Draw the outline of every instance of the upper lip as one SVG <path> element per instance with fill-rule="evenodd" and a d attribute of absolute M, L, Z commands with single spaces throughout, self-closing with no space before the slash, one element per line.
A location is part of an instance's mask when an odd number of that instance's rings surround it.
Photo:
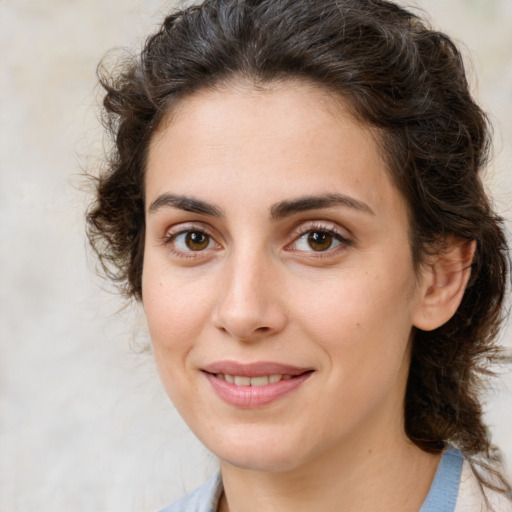
<path fill-rule="evenodd" d="M 231 361 L 217 361 L 200 368 L 205 372 L 213 374 L 224 374 L 237 376 L 254 377 L 273 375 L 285 375 L 296 376 L 312 370 L 312 368 L 294 366 L 292 365 L 273 362 L 264 362 L 242 363 Z"/>

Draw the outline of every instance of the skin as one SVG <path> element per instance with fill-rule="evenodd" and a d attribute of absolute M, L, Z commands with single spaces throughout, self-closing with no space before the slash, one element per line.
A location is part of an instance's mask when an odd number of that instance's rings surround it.
<path fill-rule="evenodd" d="M 458 307 L 468 276 L 464 268 L 472 249 L 452 242 L 444 255 L 431 262 L 417 276 L 411 258 L 407 204 L 391 181 L 371 130 L 348 115 L 341 101 L 307 84 L 285 83 L 262 90 L 239 84 L 214 91 L 201 91 L 183 101 L 153 137 L 149 150 L 146 179 L 146 233 L 143 274 L 143 303 L 158 369 L 167 393 L 194 433 L 220 460 L 225 492 L 220 504 L 220 511 L 322 510 L 327 511 L 418 511 L 428 491 L 440 457 L 422 452 L 406 438 L 403 426 L 403 402 L 409 365 L 410 339 L 413 326 L 431 330 L 445 322 Z M 312 369 L 312 375 L 294 391 L 263 407 L 241 408 L 226 403 L 215 393 L 201 368 L 221 359 L 243 363 L 270 361 Z M 335 193 L 350 199 L 340 203 L 275 216 L 276 205 L 308 196 L 320 197 Z M 203 201 L 212 208 L 191 212 L 184 202 L 169 201 L 168 195 Z M 332 246 L 316 251 L 306 237 L 312 232 L 332 238 Z M 206 246 L 193 251 L 185 238 L 190 231 L 204 233 Z"/>

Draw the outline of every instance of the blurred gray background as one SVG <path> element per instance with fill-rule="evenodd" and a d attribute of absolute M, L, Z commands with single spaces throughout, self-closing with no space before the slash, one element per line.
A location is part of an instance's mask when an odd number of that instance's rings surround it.
<path fill-rule="evenodd" d="M 113 47 L 137 47 L 176 2 L 149 0 L 0 0 L 0 512 L 28 511 L 152 511 L 197 486 L 215 467 L 215 462 L 187 430 L 162 391 L 151 359 L 144 321 L 138 306 L 125 306 L 95 274 L 95 260 L 86 249 L 83 214 L 88 200 L 81 170 L 94 168 L 102 152 L 102 134 L 98 121 L 95 67 L 106 51 Z M 416 3 L 429 12 L 435 26 L 464 42 L 474 93 L 492 117 L 496 132 L 495 158 L 485 179 L 500 213 L 512 221 L 512 0 L 420 0 Z M 503 448 L 510 469 L 512 465 L 512 368 L 507 365 L 487 396 L 487 416 L 496 443 Z M 503 343 L 512 348 L 512 329 L 503 333 Z"/>

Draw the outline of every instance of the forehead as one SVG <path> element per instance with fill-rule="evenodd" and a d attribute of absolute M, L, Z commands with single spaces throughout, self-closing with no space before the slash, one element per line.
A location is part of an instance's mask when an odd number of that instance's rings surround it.
<path fill-rule="evenodd" d="M 349 112 L 348 106 L 340 97 L 312 85 L 292 82 L 263 89 L 240 84 L 214 90 L 204 90 L 180 101 L 164 121 L 153 137 L 149 148 L 146 179 L 147 202 L 153 197 L 170 191 L 187 195 L 197 195 L 198 189 L 223 197 L 229 188 L 243 194 L 247 202 L 256 192 L 265 196 L 269 202 L 282 200 L 284 195 L 294 196 L 335 191 L 353 195 L 377 208 L 403 207 L 403 200 L 391 182 L 373 130 L 359 122 Z"/>

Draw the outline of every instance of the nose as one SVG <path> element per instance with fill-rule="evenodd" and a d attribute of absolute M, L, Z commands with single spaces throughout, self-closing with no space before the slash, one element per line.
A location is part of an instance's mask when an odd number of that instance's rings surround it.
<path fill-rule="evenodd" d="M 249 342 L 254 341 L 277 334 L 283 330 L 287 321 L 287 317 L 283 302 L 282 291 L 276 271 L 268 261 L 251 255 L 234 258 L 232 262 L 226 266 L 223 281 L 220 286 L 221 292 L 220 297 L 214 309 L 214 323 L 218 329 L 241 341 Z"/>

